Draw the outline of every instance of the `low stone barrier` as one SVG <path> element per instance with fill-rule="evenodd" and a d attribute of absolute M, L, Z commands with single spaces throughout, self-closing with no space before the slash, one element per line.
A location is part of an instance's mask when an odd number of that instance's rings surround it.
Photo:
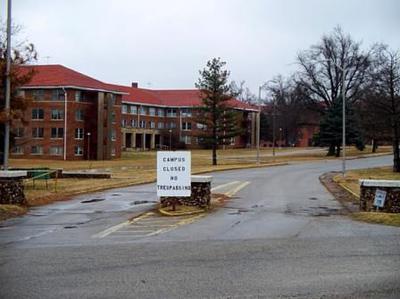
<path fill-rule="evenodd" d="M 0 171 L 0 204 L 25 204 L 26 202 L 24 193 L 24 189 L 23 180 L 27 175 L 26 171 Z"/>
<path fill-rule="evenodd" d="M 391 213 L 400 213 L 400 180 L 360 180 L 360 211 L 375 211 L 376 207 L 374 206 L 374 202 L 377 190 L 381 190 L 386 192 L 386 196 L 383 208 L 379 208 L 379 212 L 380 211 Z"/>
<path fill-rule="evenodd" d="M 212 176 L 191 176 L 191 197 L 160 197 L 161 206 L 164 207 L 174 205 L 179 205 L 196 206 L 204 208 L 209 207 L 211 199 L 211 186 Z"/>

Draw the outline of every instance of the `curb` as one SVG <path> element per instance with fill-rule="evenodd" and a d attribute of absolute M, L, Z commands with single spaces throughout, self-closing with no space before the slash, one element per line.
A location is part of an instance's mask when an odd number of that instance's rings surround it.
<path fill-rule="evenodd" d="M 360 195 L 356 193 L 344 184 L 338 181 L 337 177 L 339 176 L 335 176 L 331 179 L 342 188 L 344 189 L 358 199 L 360 198 Z"/>
<path fill-rule="evenodd" d="M 207 212 L 207 210 L 203 209 L 197 211 L 185 212 L 170 212 L 166 211 L 161 208 L 157 210 L 163 215 L 166 216 L 174 217 L 175 216 L 187 216 L 201 214 Z"/>

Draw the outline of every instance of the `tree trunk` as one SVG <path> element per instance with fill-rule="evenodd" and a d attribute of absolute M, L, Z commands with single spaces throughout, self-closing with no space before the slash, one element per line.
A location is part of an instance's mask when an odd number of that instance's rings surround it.
<path fill-rule="evenodd" d="M 395 124 L 393 130 L 394 128 L 393 148 L 393 152 L 394 156 L 393 163 L 393 171 L 396 172 L 400 172 L 400 150 L 399 148 L 400 144 L 399 139 L 400 139 L 399 135 L 399 131 L 398 124 Z"/>
<path fill-rule="evenodd" d="M 336 157 L 340 157 L 341 147 L 340 149 L 340 144 L 337 144 L 336 147 L 336 154 L 335 155 Z"/>
<path fill-rule="evenodd" d="M 374 139 L 376 138 L 372 139 L 372 153 L 376 153 L 378 147 L 378 143 L 376 139 Z"/>
<path fill-rule="evenodd" d="M 215 142 L 213 142 L 212 147 L 212 165 L 217 165 L 217 147 Z"/>
<path fill-rule="evenodd" d="M 328 156 L 334 156 L 335 154 L 335 146 L 334 144 L 330 144 L 329 149 L 327 155 Z"/>

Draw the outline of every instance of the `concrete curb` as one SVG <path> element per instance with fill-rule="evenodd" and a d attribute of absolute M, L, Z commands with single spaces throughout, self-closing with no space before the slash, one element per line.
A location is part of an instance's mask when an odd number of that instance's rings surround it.
<path fill-rule="evenodd" d="M 208 211 L 209 210 L 201 209 L 197 210 L 199 211 L 183 212 L 170 212 L 166 211 L 161 208 L 157 210 L 162 214 L 162 215 L 171 217 L 178 216 L 185 216 L 196 215 L 204 213 Z"/>
<path fill-rule="evenodd" d="M 332 180 L 342 188 L 344 189 L 358 199 L 360 198 L 359 194 L 358 194 L 353 191 L 348 187 L 344 184 L 338 181 L 337 177 L 341 175 L 336 175 L 338 176 L 334 176 Z"/>

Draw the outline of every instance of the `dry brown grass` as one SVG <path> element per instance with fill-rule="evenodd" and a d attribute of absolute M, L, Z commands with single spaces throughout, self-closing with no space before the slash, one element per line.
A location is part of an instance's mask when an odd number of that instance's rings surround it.
<path fill-rule="evenodd" d="M 0 204 L 0 221 L 13 217 L 19 216 L 25 214 L 27 209 L 26 208 L 26 207 L 15 205 L 4 204 Z"/>
<path fill-rule="evenodd" d="M 49 188 L 46 190 L 44 181 L 35 181 L 36 188 L 33 190 L 31 181 L 27 181 L 26 186 L 26 196 L 29 205 L 42 205 L 53 201 L 66 199 L 70 196 L 82 193 L 92 192 L 107 189 L 151 182 L 155 180 L 156 176 L 156 151 L 149 151 L 147 152 L 124 152 L 122 158 L 109 161 L 70 161 L 27 159 L 11 159 L 10 166 L 17 168 L 26 168 L 47 167 L 51 169 L 61 168 L 65 170 L 88 170 L 95 169 L 99 171 L 109 172 L 113 175 L 111 179 L 61 179 L 57 181 L 57 190 L 55 190 L 55 180 L 49 180 Z M 256 150 L 252 149 L 229 149 L 218 151 L 218 166 L 211 166 L 211 150 L 192 150 L 192 173 L 200 173 L 223 170 L 256 167 Z M 271 157 L 272 150 L 269 148 L 262 148 L 260 152 L 260 167 L 296 161 L 305 161 L 327 159 L 325 151 L 306 150 L 303 148 L 291 148 L 277 149 L 277 156 Z M 370 154 L 369 150 L 362 152 L 348 148 L 348 156 L 356 156 Z M 382 147 L 379 152 L 387 152 L 391 149 Z"/>
<path fill-rule="evenodd" d="M 371 223 L 388 225 L 395 226 L 400 226 L 400 214 L 389 213 L 369 212 L 358 212 L 360 213 L 356 213 L 352 214 L 352 218 L 358 221 L 361 221 Z"/>
<path fill-rule="evenodd" d="M 335 176 L 335 181 L 347 188 L 352 192 L 358 196 L 360 195 L 360 191 L 359 180 L 362 179 L 373 179 L 396 180 L 400 180 L 400 173 L 396 173 L 392 171 L 392 167 L 382 167 L 378 168 L 374 168 L 347 171 L 345 179 L 341 175 Z"/>

